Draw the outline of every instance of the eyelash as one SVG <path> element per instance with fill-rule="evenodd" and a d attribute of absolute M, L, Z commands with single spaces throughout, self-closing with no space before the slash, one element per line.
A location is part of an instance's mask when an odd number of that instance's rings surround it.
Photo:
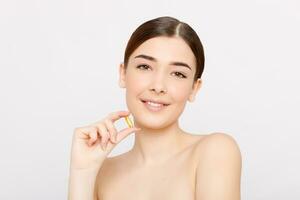
<path fill-rule="evenodd" d="M 183 78 L 187 78 L 185 75 L 179 72 L 176 72 L 179 74 L 178 77 Z M 145 66 L 150 67 L 147 65 L 138 65 L 136 68 L 140 69 L 141 66 Z M 181 76 L 180 77 L 180 75 L 181 75 Z"/>

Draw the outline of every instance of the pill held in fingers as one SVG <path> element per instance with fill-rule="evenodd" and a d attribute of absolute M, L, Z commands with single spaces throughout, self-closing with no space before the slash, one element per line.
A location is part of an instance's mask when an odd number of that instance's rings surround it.
<path fill-rule="evenodd" d="M 132 128 L 133 127 L 133 123 L 129 117 L 130 116 L 126 116 L 125 119 L 126 122 L 129 128 Z"/>

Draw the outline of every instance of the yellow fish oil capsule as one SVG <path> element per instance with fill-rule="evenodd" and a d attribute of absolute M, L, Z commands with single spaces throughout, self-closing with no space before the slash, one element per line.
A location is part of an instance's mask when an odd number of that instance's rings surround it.
<path fill-rule="evenodd" d="M 127 122 L 128 127 L 132 128 L 133 126 L 133 124 L 131 120 L 127 115 L 125 118 L 126 124 Z"/>

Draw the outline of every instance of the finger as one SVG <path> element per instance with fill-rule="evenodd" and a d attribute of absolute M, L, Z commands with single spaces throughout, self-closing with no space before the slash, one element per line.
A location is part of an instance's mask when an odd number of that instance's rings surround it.
<path fill-rule="evenodd" d="M 92 125 L 90 126 L 95 125 L 102 124 L 105 119 L 108 119 L 112 121 L 113 122 L 114 122 L 119 119 L 123 117 L 125 117 L 131 114 L 130 113 L 129 111 L 116 111 L 118 112 L 113 112 L 107 115 L 107 117 L 105 117 L 105 118 L 95 122 L 89 125 Z"/>
<path fill-rule="evenodd" d="M 107 130 L 108 129 L 110 136 L 110 140 L 114 143 L 116 143 L 117 131 L 112 122 L 113 121 L 111 121 L 107 119 L 105 120 L 104 121 L 104 122 L 106 126 Z"/>
<path fill-rule="evenodd" d="M 91 131 L 93 128 L 91 130 L 91 126 L 87 126 L 83 127 L 75 128 L 74 132 L 76 137 L 76 138 L 83 139 L 89 139 L 90 137 L 89 135 Z"/>
<path fill-rule="evenodd" d="M 98 131 L 101 137 L 101 146 L 103 149 L 103 150 L 105 149 L 105 145 L 107 142 L 110 136 L 108 131 L 105 125 L 103 124 L 99 124 L 97 125 L 96 125 L 98 129 Z"/>
<path fill-rule="evenodd" d="M 98 138 L 98 131 L 97 127 L 91 127 L 90 130 L 89 136 L 90 138 L 88 142 L 89 147 L 90 146 L 94 144 L 94 143 Z"/>
<path fill-rule="evenodd" d="M 116 111 L 118 112 L 113 112 L 108 115 L 107 118 L 111 120 L 113 122 L 114 122 L 119 119 L 123 117 L 125 117 L 129 115 L 130 113 L 130 111 Z"/>
<path fill-rule="evenodd" d="M 117 143 L 118 143 L 125 138 L 130 134 L 134 132 L 142 130 L 140 129 L 142 128 L 133 127 L 131 128 L 126 128 L 121 130 L 117 135 Z"/>

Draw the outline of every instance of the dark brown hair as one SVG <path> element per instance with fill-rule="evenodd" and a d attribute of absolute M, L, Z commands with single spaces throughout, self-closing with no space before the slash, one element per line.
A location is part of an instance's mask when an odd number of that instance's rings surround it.
<path fill-rule="evenodd" d="M 130 56 L 136 48 L 137 48 L 144 42 L 149 39 L 160 36 L 164 36 L 171 37 L 175 36 L 180 37 L 188 44 L 196 58 L 196 72 L 194 77 L 194 81 L 201 77 L 202 73 L 203 73 L 205 60 L 203 47 L 199 37 L 195 31 L 186 23 L 182 22 L 175 18 L 167 16 L 163 16 L 147 21 L 139 26 L 132 34 L 127 44 L 124 57 L 124 61 L 125 69 L 127 68 L 128 61 Z"/>

